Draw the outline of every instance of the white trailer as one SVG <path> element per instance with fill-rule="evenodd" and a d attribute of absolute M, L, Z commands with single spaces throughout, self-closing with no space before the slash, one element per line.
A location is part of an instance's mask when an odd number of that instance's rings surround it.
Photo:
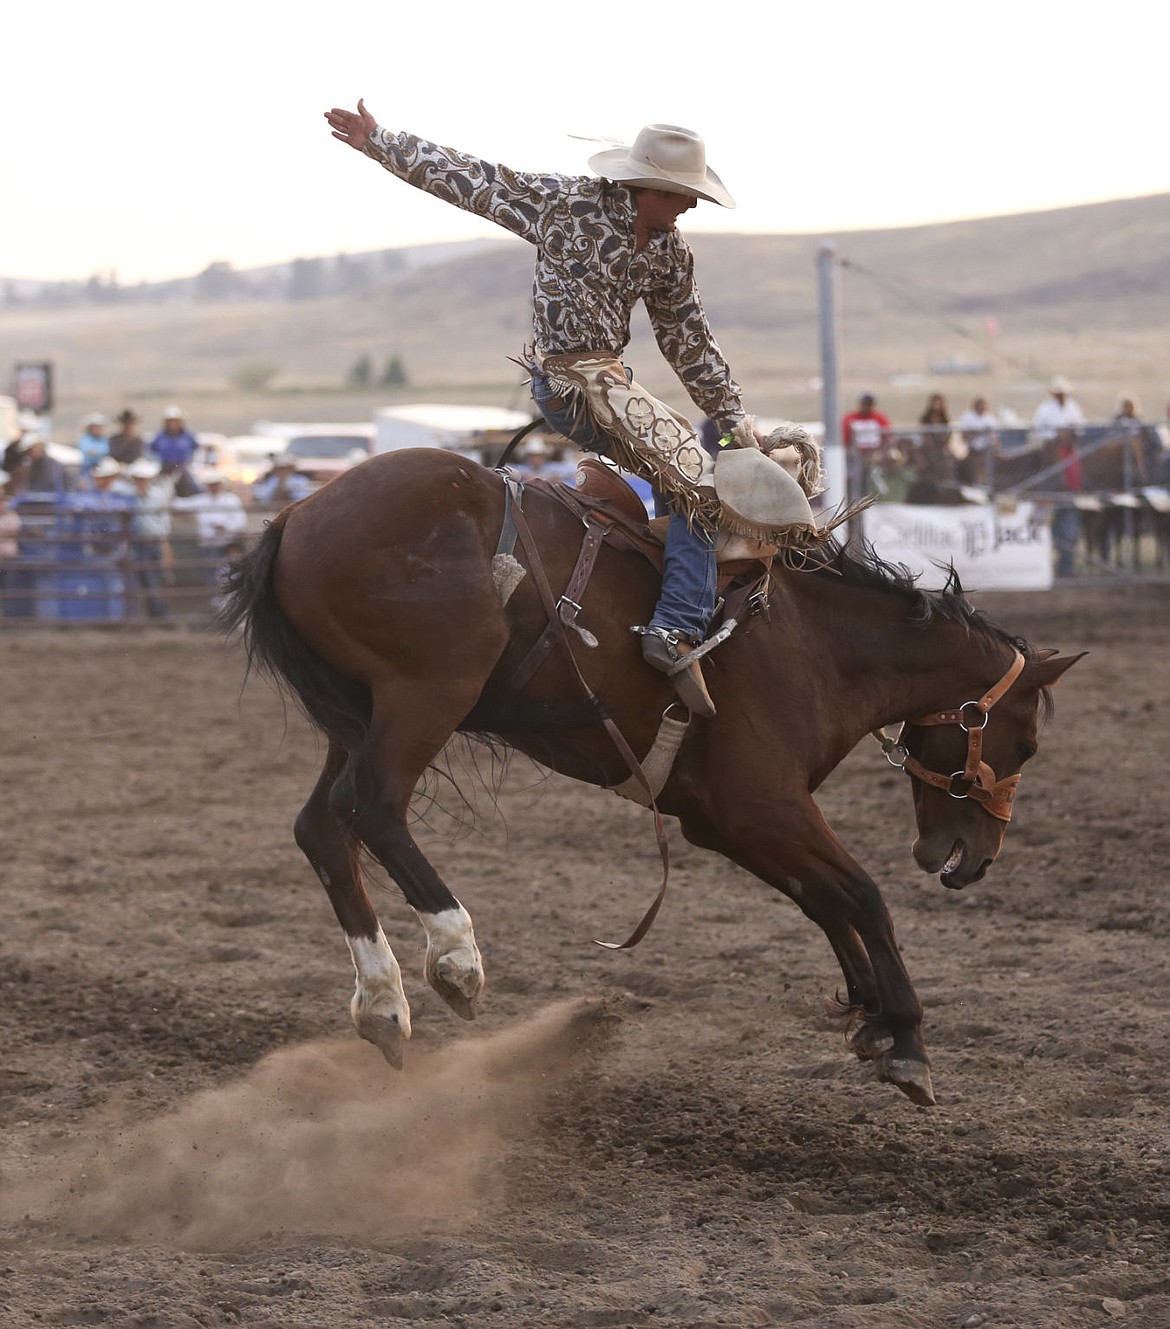
<path fill-rule="evenodd" d="M 441 448 L 475 456 L 483 446 L 495 444 L 502 434 L 512 434 L 530 422 L 534 413 L 489 406 L 432 404 L 420 403 L 380 408 L 375 413 L 374 453 L 380 453 L 414 447 Z"/>

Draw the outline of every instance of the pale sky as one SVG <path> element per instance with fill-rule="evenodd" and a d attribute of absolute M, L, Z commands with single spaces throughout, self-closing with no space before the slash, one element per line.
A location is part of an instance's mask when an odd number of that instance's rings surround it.
<path fill-rule="evenodd" d="M 504 233 L 412 190 L 331 137 L 321 112 L 363 97 L 379 121 L 520 169 L 585 173 L 592 146 L 573 134 L 629 141 L 647 121 L 696 128 L 707 141 L 708 160 L 740 204 L 734 212 L 703 203 L 683 220 L 685 230 L 824 234 L 1051 208 L 1170 191 L 1170 156 L 1166 151 L 1170 5 L 1120 0 L 1091 7 L 1023 0 L 958 5 L 916 0 L 805 0 L 798 5 L 757 0 L 635 0 L 603 7 L 538 0 L 427 0 L 414 6 L 366 0 L 305 6 L 261 0 L 207 0 L 180 7 L 132 0 L 65 0 L 6 8 L 0 79 L 0 277 L 77 278 L 114 271 L 122 283 L 189 275 L 221 259 L 243 268 L 296 258 Z"/>

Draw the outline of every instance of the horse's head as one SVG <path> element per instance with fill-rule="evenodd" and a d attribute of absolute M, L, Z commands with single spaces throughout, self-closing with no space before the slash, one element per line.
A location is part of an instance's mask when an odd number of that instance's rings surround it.
<path fill-rule="evenodd" d="M 944 886 L 957 890 L 982 878 L 1000 852 L 1022 766 L 1037 752 L 1039 723 L 1047 692 L 1082 655 L 1060 657 L 1051 651 L 1038 653 L 1008 672 L 982 699 L 908 722 L 902 737 L 906 771 L 912 776 L 918 833 L 912 849 L 915 860 L 929 874 L 939 873 Z"/>

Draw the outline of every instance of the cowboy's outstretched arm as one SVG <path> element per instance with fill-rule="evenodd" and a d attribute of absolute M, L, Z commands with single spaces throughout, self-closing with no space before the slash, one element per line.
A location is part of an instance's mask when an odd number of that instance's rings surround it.
<path fill-rule="evenodd" d="M 369 136 L 377 126 L 376 118 L 366 109 L 363 98 L 358 100 L 356 112 L 335 107 L 324 113 L 325 117 L 331 128 L 333 136 L 359 151 L 363 151 Z"/>
<path fill-rule="evenodd" d="M 569 183 L 565 176 L 522 172 L 484 160 L 460 150 L 444 147 L 404 131 L 392 131 L 376 123 L 361 101 L 357 114 L 336 109 L 326 114 L 335 136 L 366 154 L 402 181 L 460 209 L 486 218 L 533 243 L 538 243 L 544 218 Z"/>

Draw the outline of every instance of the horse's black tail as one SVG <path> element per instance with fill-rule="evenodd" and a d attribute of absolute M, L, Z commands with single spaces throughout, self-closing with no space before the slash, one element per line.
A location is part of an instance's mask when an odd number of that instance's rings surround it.
<path fill-rule="evenodd" d="M 372 701 L 367 687 L 340 674 L 305 643 L 281 610 L 272 580 L 287 513 L 282 511 L 270 522 L 252 551 L 233 562 L 229 571 L 218 621 L 226 635 L 242 630 L 249 670 L 268 675 L 285 694 L 291 696 L 314 725 L 352 751 L 360 746 L 369 730 Z"/>

